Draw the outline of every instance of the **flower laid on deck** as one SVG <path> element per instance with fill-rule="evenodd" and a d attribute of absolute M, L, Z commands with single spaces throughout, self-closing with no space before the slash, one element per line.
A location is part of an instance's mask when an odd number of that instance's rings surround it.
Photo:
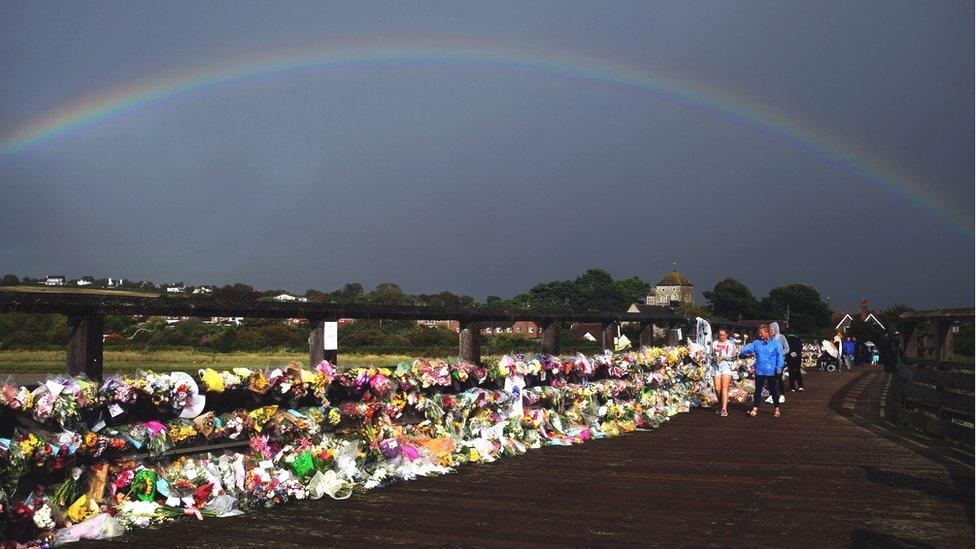
<path fill-rule="evenodd" d="M 547 445 L 569 445 L 657 426 L 675 414 L 713 401 L 706 364 L 695 360 L 683 346 L 590 356 L 509 355 L 487 368 L 458 361 L 418 360 L 391 369 L 367 367 L 340 372 L 326 361 L 306 370 L 295 362 L 286 368 L 263 371 L 241 368 L 226 372 L 203 368 L 195 376 L 142 371 L 130 376 L 113 376 L 99 386 L 86 380 L 61 377 L 34 390 L 2 386 L 0 405 L 39 421 L 37 429 L 15 431 L 6 446 L 0 440 L 0 471 L 7 513 L 30 492 L 22 511 L 34 517 L 17 541 L 44 539 L 66 540 L 114 535 L 126 529 L 175 519 L 238 514 L 246 508 L 274 506 L 293 500 L 348 497 L 351 492 L 432 474 L 441 474 L 468 463 L 487 463 Z M 31 485 L 35 470 L 65 477 L 49 487 Z M 178 455 L 194 445 L 221 443 L 224 450 Z"/>

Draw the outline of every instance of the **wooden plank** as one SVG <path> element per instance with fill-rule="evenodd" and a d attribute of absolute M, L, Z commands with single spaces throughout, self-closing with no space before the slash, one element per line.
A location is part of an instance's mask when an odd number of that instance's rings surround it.
<path fill-rule="evenodd" d="M 932 385 L 948 389 L 973 392 L 974 390 L 974 376 L 972 371 L 965 372 L 941 371 L 928 368 L 920 368 L 909 365 L 902 365 L 898 371 L 900 376 L 903 381 L 921 383 Z"/>
<path fill-rule="evenodd" d="M 904 383 L 901 388 L 904 398 L 930 406 L 937 407 L 947 407 L 959 412 L 967 412 L 972 414 L 973 406 L 973 396 L 946 392 L 927 386 L 910 383 Z"/>
<path fill-rule="evenodd" d="M 571 447 L 550 446 L 488 464 L 462 465 L 452 473 L 398 482 L 338 502 L 329 498 L 291 503 L 270 509 L 248 509 L 244 516 L 201 521 L 189 520 L 132 531 L 117 540 L 78 542 L 78 548 L 130 545 L 141 549 L 187 547 L 294 547 L 474 545 L 489 547 L 647 547 L 786 546 L 847 547 L 972 547 L 973 470 L 958 453 L 938 441 L 918 437 L 876 419 L 881 372 L 854 371 L 834 374 L 812 373 L 805 381 L 808 391 L 790 399 L 781 418 L 773 419 L 765 407 L 758 418 L 749 418 L 741 407 L 732 405 L 727 419 L 702 410 L 679 414 L 658 428 Z M 844 420 L 829 405 L 835 394 L 855 408 Z M 775 449 L 775 460 L 753 440 Z"/>
<path fill-rule="evenodd" d="M 54 294 L 19 292 L 0 292 L 0 312 L 19 312 L 36 313 L 146 315 L 206 317 L 217 316 L 239 316 L 253 318 L 337 318 L 415 320 L 431 320 L 524 321 L 549 322 L 560 320 L 574 322 L 640 322 L 645 321 L 684 322 L 686 317 L 670 312 L 638 313 L 596 311 L 592 312 L 555 312 L 520 309 L 514 310 L 471 308 L 453 308 L 418 306 L 320 303 L 287 303 L 263 301 L 229 301 L 207 298 L 184 298 L 117 296 L 86 294 Z"/>
<path fill-rule="evenodd" d="M 69 335 L 66 352 L 67 374 L 72 375 L 84 374 L 91 380 L 101 380 L 103 371 L 103 331 L 104 319 L 102 315 L 96 314 L 88 314 L 86 315 L 72 315 L 68 317 Z"/>
<path fill-rule="evenodd" d="M 976 313 L 976 309 L 972 308 L 958 308 L 956 309 L 949 309 L 929 310 L 905 312 L 899 316 L 899 320 L 906 321 L 933 320 L 948 320 L 973 321 Z"/>
<path fill-rule="evenodd" d="M 905 357 L 902 365 L 925 367 L 946 371 L 960 370 L 961 371 L 974 371 L 974 364 L 970 362 L 945 361 L 933 358 L 927 358 Z"/>

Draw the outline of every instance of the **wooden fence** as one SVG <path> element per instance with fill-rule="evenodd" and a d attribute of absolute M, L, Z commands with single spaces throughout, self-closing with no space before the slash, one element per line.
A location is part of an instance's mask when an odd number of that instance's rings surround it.
<path fill-rule="evenodd" d="M 898 362 L 898 373 L 895 379 L 897 417 L 906 425 L 934 436 L 972 447 L 974 438 L 974 363 L 957 360 L 953 352 L 953 338 L 961 325 L 973 323 L 975 309 L 952 309 L 903 313 L 899 320 L 901 331 L 901 351 Z"/>
<path fill-rule="evenodd" d="M 533 321 L 540 326 L 541 352 L 555 355 L 560 353 L 560 330 L 564 323 L 598 323 L 602 325 L 602 343 L 605 349 L 612 348 L 617 325 L 621 323 L 636 323 L 641 327 L 640 345 L 650 344 L 654 325 L 672 328 L 689 326 L 691 319 L 675 313 L 669 307 L 661 307 L 654 311 L 638 313 L 616 312 L 544 312 L 529 310 L 502 310 L 498 309 L 318 303 L 289 303 L 258 301 L 230 301 L 207 298 L 196 299 L 187 297 L 139 297 L 68 293 L 28 293 L 0 292 L 0 312 L 53 313 L 67 315 L 70 330 L 67 348 L 67 372 L 72 375 L 84 373 L 91 379 L 101 379 L 103 368 L 103 336 L 105 315 L 153 315 L 179 317 L 234 317 L 287 319 L 292 318 L 307 319 L 312 327 L 309 343 L 310 365 L 325 359 L 336 362 L 337 350 L 324 348 L 324 322 L 336 322 L 339 318 L 406 320 L 454 320 L 459 322 L 459 357 L 467 362 L 480 363 L 481 323 L 496 321 Z M 717 321 L 714 327 L 749 328 L 742 323 Z"/>

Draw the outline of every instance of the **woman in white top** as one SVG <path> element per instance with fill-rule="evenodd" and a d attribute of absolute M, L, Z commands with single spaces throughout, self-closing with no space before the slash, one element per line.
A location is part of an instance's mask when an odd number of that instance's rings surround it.
<path fill-rule="evenodd" d="M 736 356 L 736 348 L 734 343 L 730 340 L 726 329 L 720 329 L 718 333 L 718 341 L 713 343 L 714 367 L 714 381 L 715 391 L 721 402 L 721 408 L 717 413 L 724 417 L 728 415 L 727 409 L 728 399 L 728 395 L 733 375 L 733 362 Z"/>

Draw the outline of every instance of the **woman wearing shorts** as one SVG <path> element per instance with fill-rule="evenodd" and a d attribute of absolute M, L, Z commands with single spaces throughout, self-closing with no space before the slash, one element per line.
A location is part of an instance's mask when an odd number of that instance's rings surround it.
<path fill-rule="evenodd" d="M 713 343 L 714 365 L 714 381 L 715 391 L 721 403 L 721 408 L 717 413 L 724 417 L 728 415 L 727 409 L 728 399 L 728 395 L 733 375 L 733 361 L 736 355 L 735 344 L 729 339 L 727 330 L 721 328 L 718 333 L 718 341 Z"/>

